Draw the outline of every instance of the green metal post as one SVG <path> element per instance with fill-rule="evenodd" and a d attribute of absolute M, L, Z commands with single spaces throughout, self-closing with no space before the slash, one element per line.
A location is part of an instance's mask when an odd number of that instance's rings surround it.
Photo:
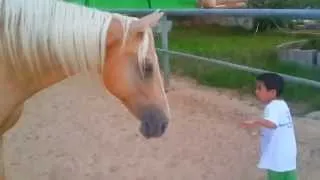
<path fill-rule="evenodd" d="M 162 49 L 167 50 L 168 50 L 168 34 L 171 29 L 172 23 L 171 21 L 168 21 L 166 16 L 164 16 L 161 20 L 160 25 L 161 41 L 161 45 Z M 162 53 L 161 57 L 162 61 L 162 65 L 164 73 L 164 77 L 165 89 L 168 90 L 170 85 L 170 67 L 169 54 L 167 53 Z"/>

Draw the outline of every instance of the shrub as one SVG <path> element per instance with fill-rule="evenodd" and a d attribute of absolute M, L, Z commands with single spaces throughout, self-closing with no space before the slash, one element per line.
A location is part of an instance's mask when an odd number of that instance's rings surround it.
<path fill-rule="evenodd" d="M 301 48 L 302 49 L 313 49 L 320 50 L 320 38 L 313 38 L 315 39 L 311 39 L 306 42 Z"/>
<path fill-rule="evenodd" d="M 248 0 L 248 7 L 251 8 L 266 8 L 277 9 L 296 8 L 316 8 L 320 7 L 320 1 L 318 0 Z M 259 17 L 255 18 L 254 23 L 255 27 L 258 27 L 258 31 L 264 31 L 270 29 L 277 28 L 277 26 L 282 27 L 291 27 L 291 24 L 289 19 L 285 18 L 273 17 L 275 18 L 269 17 Z"/>

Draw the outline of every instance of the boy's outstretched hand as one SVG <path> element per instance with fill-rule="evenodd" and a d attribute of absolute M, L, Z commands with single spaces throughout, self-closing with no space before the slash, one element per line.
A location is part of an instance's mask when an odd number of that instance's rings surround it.
<path fill-rule="evenodd" d="M 272 129 L 277 127 L 276 124 L 275 124 L 272 122 L 268 120 L 262 119 L 256 119 L 254 120 L 249 120 L 241 122 L 241 126 L 245 128 L 252 128 L 256 127 L 261 126 L 268 128 L 272 128 Z"/>
<path fill-rule="evenodd" d="M 246 128 L 252 128 L 257 126 L 257 121 L 253 120 L 247 120 L 245 121 L 244 121 L 240 123 L 241 127 Z"/>

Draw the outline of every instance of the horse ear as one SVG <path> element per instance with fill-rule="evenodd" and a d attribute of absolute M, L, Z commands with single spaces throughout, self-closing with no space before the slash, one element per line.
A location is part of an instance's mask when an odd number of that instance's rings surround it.
<path fill-rule="evenodd" d="M 133 22 L 132 27 L 132 31 L 135 32 L 143 32 L 148 28 L 152 28 L 156 26 L 159 22 L 159 21 L 164 14 L 163 12 L 156 11 L 152 13 L 145 16 L 141 18 L 136 21 Z"/>

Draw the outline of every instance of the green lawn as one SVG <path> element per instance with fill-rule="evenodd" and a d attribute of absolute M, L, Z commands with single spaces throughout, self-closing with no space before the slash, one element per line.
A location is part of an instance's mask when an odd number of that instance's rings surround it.
<path fill-rule="evenodd" d="M 319 69 L 304 68 L 298 65 L 285 63 L 279 61 L 276 56 L 275 46 L 283 42 L 305 38 L 290 36 L 275 32 L 271 32 L 259 33 L 255 35 L 251 32 L 246 31 L 239 28 L 227 28 L 215 26 L 200 26 L 194 27 L 174 26 L 173 30 L 170 34 L 170 40 L 169 49 L 192 53 L 198 55 L 215 58 L 236 63 L 283 73 L 293 75 L 299 76 L 315 80 L 320 81 L 320 73 Z M 246 72 L 234 70 L 200 61 L 184 59 L 172 56 L 171 59 L 171 67 L 173 72 L 189 76 L 197 79 L 202 84 L 206 85 L 226 88 L 237 89 L 245 93 L 252 93 L 254 84 L 254 75 Z M 314 109 L 320 109 L 320 89 L 318 89 L 303 85 L 290 83 L 286 86 L 286 90 L 284 95 L 287 100 L 298 103 L 307 103 L 309 110 Z"/>

